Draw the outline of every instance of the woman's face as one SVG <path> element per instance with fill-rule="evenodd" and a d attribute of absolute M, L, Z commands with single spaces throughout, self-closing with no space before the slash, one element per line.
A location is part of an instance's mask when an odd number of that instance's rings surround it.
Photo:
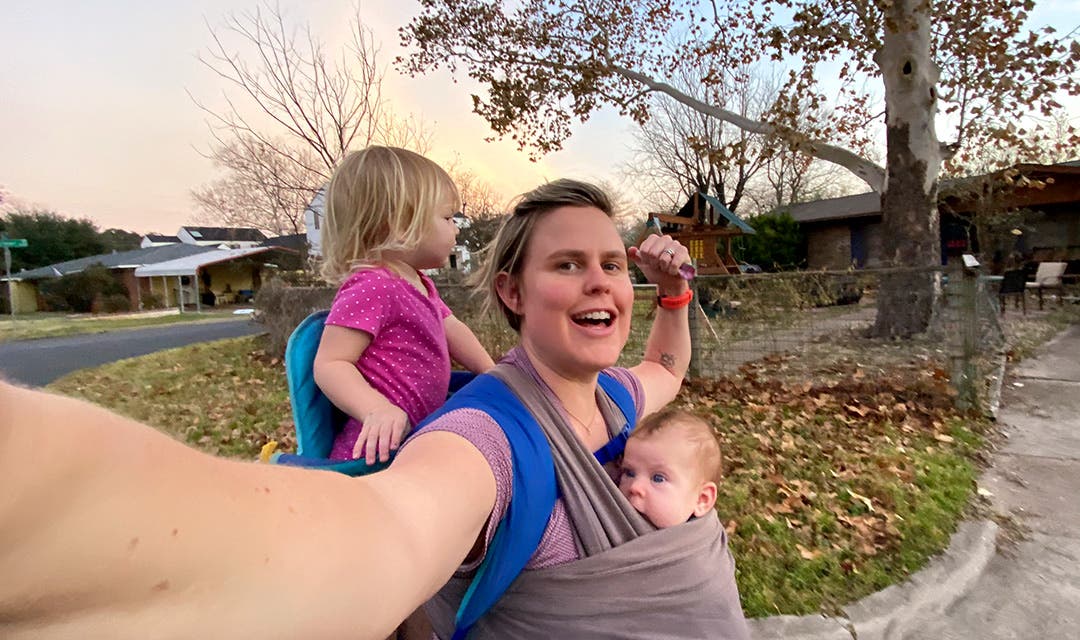
<path fill-rule="evenodd" d="M 546 213 L 537 222 L 527 248 L 519 278 L 500 275 L 499 291 L 510 308 L 522 317 L 520 332 L 523 344 L 531 356 L 565 378 L 587 378 L 616 362 L 628 338 L 634 294 L 629 276 L 626 251 L 612 220 L 595 207 L 566 206 Z"/>

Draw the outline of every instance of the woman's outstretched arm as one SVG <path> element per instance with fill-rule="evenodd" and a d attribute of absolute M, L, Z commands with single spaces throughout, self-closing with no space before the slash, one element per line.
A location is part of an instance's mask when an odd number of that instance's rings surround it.
<path fill-rule="evenodd" d="M 419 437 L 389 470 L 358 480 L 330 473 L 223 460 L 197 452 L 149 428 L 83 402 L 0 383 L 0 621 L 0 638 L 139 637 L 382 638 L 445 582 L 470 549 L 494 504 L 495 484 L 490 468 L 476 448 L 454 434 L 435 433 Z"/>

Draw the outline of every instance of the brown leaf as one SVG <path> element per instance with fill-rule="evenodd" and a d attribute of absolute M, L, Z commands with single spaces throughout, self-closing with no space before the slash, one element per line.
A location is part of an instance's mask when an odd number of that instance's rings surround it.
<path fill-rule="evenodd" d="M 808 549 L 800 544 L 796 544 L 796 548 L 797 548 L 801 557 L 806 560 L 813 560 L 821 556 L 822 552 L 819 550 L 812 550 Z"/>
<path fill-rule="evenodd" d="M 869 413 L 869 409 L 862 407 L 854 405 L 845 405 L 844 408 L 849 411 L 861 417 L 865 417 Z"/>

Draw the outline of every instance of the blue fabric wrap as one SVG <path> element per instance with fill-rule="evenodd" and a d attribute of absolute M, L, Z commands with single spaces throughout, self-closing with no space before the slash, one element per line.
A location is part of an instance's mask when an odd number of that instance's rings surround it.
<path fill-rule="evenodd" d="M 457 611 L 453 640 L 464 640 L 472 627 L 499 599 L 521 572 L 534 554 L 545 531 L 557 496 L 557 487 L 549 443 L 541 428 L 517 397 L 503 382 L 492 376 L 481 375 L 452 396 L 442 408 L 423 422 L 420 427 L 457 408 L 473 408 L 485 412 L 500 425 L 510 444 L 513 472 L 513 491 L 506 513 L 497 526 L 488 550 Z M 599 382 L 605 393 L 614 400 L 624 418 L 624 426 L 619 435 L 594 454 L 602 465 L 620 455 L 636 421 L 636 410 L 630 392 L 611 376 L 601 373 Z"/>
<path fill-rule="evenodd" d="M 613 377 L 605 373 L 601 373 L 599 377 L 599 384 L 606 394 L 615 402 L 623 416 L 624 424 L 618 435 L 612 438 L 605 446 L 593 453 L 600 464 L 605 465 L 622 455 L 629 436 L 636 424 L 637 413 L 630 392 Z"/>
<path fill-rule="evenodd" d="M 497 527 L 487 553 L 467 591 L 456 616 L 454 639 L 464 638 L 474 623 L 493 606 L 521 571 L 535 551 L 544 532 L 556 499 L 556 487 L 554 465 L 546 437 L 535 420 L 509 388 L 501 380 L 489 375 L 481 375 L 452 395 L 444 406 L 423 422 L 417 429 L 449 412 L 462 408 L 475 408 L 485 412 L 500 425 L 510 444 L 513 470 L 513 493 L 505 515 Z"/>

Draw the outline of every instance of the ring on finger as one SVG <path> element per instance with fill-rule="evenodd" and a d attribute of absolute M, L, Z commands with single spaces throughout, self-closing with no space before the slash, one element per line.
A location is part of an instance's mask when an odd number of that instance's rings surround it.
<path fill-rule="evenodd" d="M 674 249 L 670 248 L 668 248 L 663 251 L 663 253 L 668 255 L 674 257 L 675 253 Z"/>

